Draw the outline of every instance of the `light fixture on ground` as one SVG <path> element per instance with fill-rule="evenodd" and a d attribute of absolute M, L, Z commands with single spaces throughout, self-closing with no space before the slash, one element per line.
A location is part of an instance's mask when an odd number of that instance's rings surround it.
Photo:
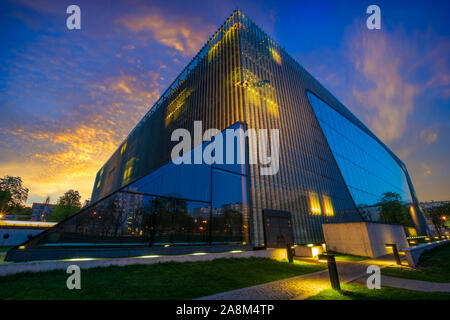
<path fill-rule="evenodd" d="M 335 257 L 333 254 L 322 254 L 318 256 L 319 262 L 327 262 L 331 285 L 334 290 L 336 290 L 340 291 L 340 284 Z"/>
<path fill-rule="evenodd" d="M 401 262 L 399 254 L 397 247 L 397 245 L 395 244 L 385 244 L 386 248 L 391 248 L 393 251 L 394 256 L 397 264 L 400 265 L 401 265 Z"/>

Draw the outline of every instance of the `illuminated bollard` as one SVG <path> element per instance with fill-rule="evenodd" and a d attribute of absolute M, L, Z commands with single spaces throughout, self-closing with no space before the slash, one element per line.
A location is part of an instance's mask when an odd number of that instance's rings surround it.
<path fill-rule="evenodd" d="M 331 285 L 333 289 L 339 291 L 341 290 L 340 285 L 339 277 L 337 269 L 336 261 L 335 260 L 335 256 L 331 254 L 322 254 L 318 256 L 319 260 L 319 262 L 327 262 Z"/>
<path fill-rule="evenodd" d="M 401 265 L 401 262 L 399 254 L 397 247 L 397 245 L 395 244 L 385 244 L 386 248 L 392 248 L 393 252 L 396 262 L 396 264 Z"/>
<path fill-rule="evenodd" d="M 294 261 L 294 245 L 292 243 L 288 243 L 286 247 L 287 252 L 287 256 L 289 263 L 293 263 Z"/>

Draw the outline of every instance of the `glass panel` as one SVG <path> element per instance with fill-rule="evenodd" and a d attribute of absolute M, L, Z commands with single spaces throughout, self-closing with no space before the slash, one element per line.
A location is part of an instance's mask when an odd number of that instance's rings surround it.
<path fill-rule="evenodd" d="M 49 246 L 104 246 L 137 245 L 154 246 L 207 244 L 209 240 L 209 224 L 210 208 L 208 204 L 180 199 L 147 196 L 140 194 L 124 192 L 119 192 L 88 208 L 57 226 L 35 241 L 34 245 L 42 247 Z"/>
<path fill-rule="evenodd" d="M 212 239 L 213 243 L 248 243 L 248 229 L 249 211 L 247 197 L 246 177 L 244 176 L 215 169 L 213 170 L 212 219 Z"/>
<path fill-rule="evenodd" d="M 404 172 L 398 164 L 380 144 L 339 113 L 325 103 L 312 93 L 307 93 L 311 105 L 314 110 L 346 183 L 358 207 L 369 209 L 378 203 L 385 192 L 394 192 L 400 195 L 402 201 L 406 203 L 411 203 L 412 199 Z M 372 211 L 376 211 L 375 207 Z"/>

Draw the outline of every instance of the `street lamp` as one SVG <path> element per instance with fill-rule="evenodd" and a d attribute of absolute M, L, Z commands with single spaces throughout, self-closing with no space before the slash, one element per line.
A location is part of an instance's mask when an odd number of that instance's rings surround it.
<path fill-rule="evenodd" d="M 293 263 L 294 259 L 293 260 L 294 254 L 294 245 L 291 243 L 287 243 L 286 249 L 287 251 L 287 255 L 289 263 Z"/>
<path fill-rule="evenodd" d="M 339 291 L 341 290 L 340 285 L 339 277 L 336 264 L 335 257 L 333 254 L 322 254 L 318 256 L 319 260 L 319 262 L 327 262 L 331 285 L 333 289 Z"/>

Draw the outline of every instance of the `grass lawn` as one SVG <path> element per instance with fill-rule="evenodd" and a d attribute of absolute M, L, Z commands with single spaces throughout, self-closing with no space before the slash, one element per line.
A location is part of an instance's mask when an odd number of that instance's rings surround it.
<path fill-rule="evenodd" d="M 0 252 L 6 252 L 11 248 L 13 247 L 11 246 L 0 246 Z"/>
<path fill-rule="evenodd" d="M 415 291 L 395 288 L 389 288 L 385 287 L 381 289 L 375 289 L 371 290 L 364 286 L 346 284 L 341 286 L 341 293 L 332 289 L 325 290 L 314 296 L 308 298 L 308 300 L 450 300 L 450 293 L 428 292 Z"/>
<path fill-rule="evenodd" d="M 382 274 L 389 276 L 436 282 L 450 282 L 450 244 L 446 244 L 426 251 L 422 255 L 419 261 L 418 268 L 414 269 L 407 267 L 387 267 L 382 269 Z"/>
<path fill-rule="evenodd" d="M 160 263 L 151 265 L 138 265 L 119 267 L 98 268 L 81 270 L 81 290 L 67 290 L 66 283 L 68 275 L 65 270 L 48 272 L 19 274 L 11 276 L 0 277 L 0 299 L 190 299 L 291 277 L 318 271 L 325 269 L 326 267 L 297 261 L 293 264 L 262 258 L 235 258 L 231 259 L 218 259 L 211 261 L 177 263 L 177 262 Z"/>

